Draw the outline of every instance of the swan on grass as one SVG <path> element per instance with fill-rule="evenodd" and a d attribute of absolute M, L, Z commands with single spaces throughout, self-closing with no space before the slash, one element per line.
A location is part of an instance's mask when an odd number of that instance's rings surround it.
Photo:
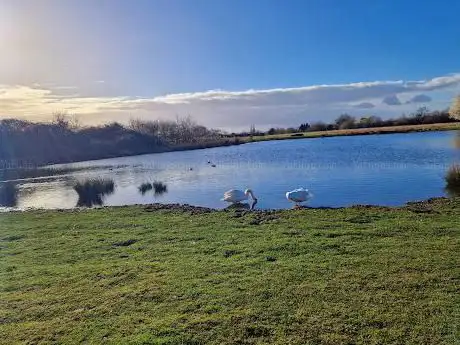
<path fill-rule="evenodd" d="M 290 201 L 295 203 L 295 206 L 300 206 L 301 203 L 308 201 L 313 197 L 312 193 L 307 189 L 303 188 L 300 188 L 296 189 L 286 193 L 286 199 Z"/>

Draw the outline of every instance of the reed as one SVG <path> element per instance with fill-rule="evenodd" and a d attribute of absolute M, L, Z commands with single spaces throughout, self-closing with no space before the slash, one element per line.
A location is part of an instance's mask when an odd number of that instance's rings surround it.
<path fill-rule="evenodd" d="M 77 206 L 83 206 L 90 207 L 96 205 L 103 205 L 103 196 L 109 195 L 113 193 L 115 189 L 115 184 L 113 180 L 109 179 L 96 178 L 78 182 L 74 185 L 74 189 L 77 193 L 79 197 L 77 204 Z"/>
<path fill-rule="evenodd" d="M 449 195 L 454 196 L 460 196 L 460 164 L 456 164 L 449 168 L 445 177 L 446 183 L 446 190 Z"/>
<path fill-rule="evenodd" d="M 142 183 L 138 188 L 139 192 L 143 195 L 147 193 L 149 191 L 153 189 L 153 187 L 152 183 L 146 182 L 147 183 Z"/>
<path fill-rule="evenodd" d="M 152 183 L 152 184 L 154 191 L 155 195 L 161 195 L 167 192 L 167 185 L 161 182 L 157 181 L 156 181 Z"/>
<path fill-rule="evenodd" d="M 14 207 L 17 205 L 17 201 L 18 189 L 16 184 L 9 182 L 5 183 L 0 183 L 0 206 L 5 207 Z"/>

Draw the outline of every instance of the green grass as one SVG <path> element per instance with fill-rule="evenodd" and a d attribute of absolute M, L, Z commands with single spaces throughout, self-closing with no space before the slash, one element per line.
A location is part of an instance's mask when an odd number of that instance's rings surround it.
<path fill-rule="evenodd" d="M 154 209 L 140 206 L 67 211 L 36 211 L 0 214 L 0 342 L 4 344 L 45 344 L 50 343 L 73 344 L 410 344 L 460 344 L 460 201 L 439 199 L 398 209 L 363 207 L 340 209 L 310 209 L 269 212 L 243 212 L 231 211 L 209 212 Z"/>

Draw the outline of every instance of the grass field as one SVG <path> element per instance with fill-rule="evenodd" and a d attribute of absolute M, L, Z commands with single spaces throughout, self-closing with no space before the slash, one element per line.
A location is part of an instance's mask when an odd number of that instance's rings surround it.
<path fill-rule="evenodd" d="M 410 125 L 386 127 L 363 128 L 357 129 L 349 129 L 325 131 L 311 132 L 280 134 L 260 136 L 247 137 L 240 139 L 247 142 L 252 141 L 284 140 L 287 139 L 298 139 L 342 136 L 365 135 L 380 134 L 403 133 L 418 132 L 437 131 L 460 130 L 460 123 L 440 123 L 438 124 L 416 125 Z"/>
<path fill-rule="evenodd" d="M 5 344 L 78 344 L 412 344 L 460 344 L 460 200 L 437 199 L 403 208 L 358 207 L 339 209 L 313 209 L 255 212 L 182 210 L 178 208 L 160 209 L 140 206 L 67 211 L 37 211 L 0 214 L 0 343 Z"/>

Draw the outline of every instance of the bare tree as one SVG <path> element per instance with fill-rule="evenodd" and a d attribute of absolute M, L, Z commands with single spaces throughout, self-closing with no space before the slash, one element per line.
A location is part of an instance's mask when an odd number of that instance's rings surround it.
<path fill-rule="evenodd" d="M 197 124 L 190 115 L 183 118 L 177 116 L 175 120 L 163 120 L 147 121 L 136 119 L 130 119 L 129 126 L 130 129 L 140 133 L 155 137 L 163 142 L 172 145 L 203 144 L 223 139 L 220 131 L 209 129 L 204 126 Z"/>
<path fill-rule="evenodd" d="M 74 114 L 68 114 L 68 113 L 64 111 L 60 111 L 53 114 L 52 123 L 57 126 L 64 130 L 78 130 L 81 126 L 79 118 Z"/>

